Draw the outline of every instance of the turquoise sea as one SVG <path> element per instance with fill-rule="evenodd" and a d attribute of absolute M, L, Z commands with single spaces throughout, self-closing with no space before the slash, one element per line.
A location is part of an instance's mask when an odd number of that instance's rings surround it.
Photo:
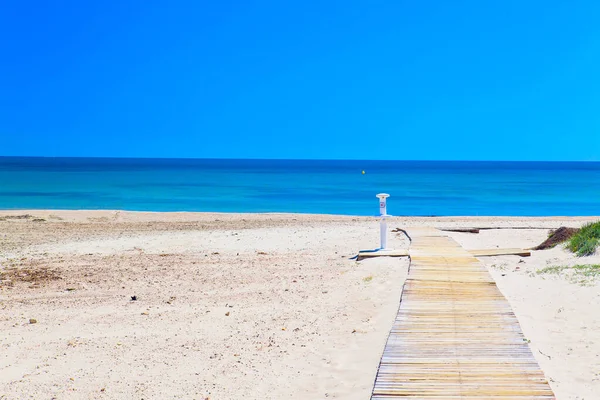
<path fill-rule="evenodd" d="M 278 212 L 317 213 L 359 215 L 375 215 L 378 211 L 377 193 L 386 192 L 392 195 L 388 200 L 388 212 L 394 215 L 513 215 L 517 216 L 600 215 L 600 162 L 472 162 L 440 161 L 354 161 L 169 159 L 38 158 L 0 157 L 0 209 L 108 209 L 166 211 Z"/>

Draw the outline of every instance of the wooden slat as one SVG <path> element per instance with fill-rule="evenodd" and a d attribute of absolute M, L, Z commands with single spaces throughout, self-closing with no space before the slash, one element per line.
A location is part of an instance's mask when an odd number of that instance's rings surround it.
<path fill-rule="evenodd" d="M 503 249 L 497 248 L 499 249 L 486 249 L 468 250 L 473 256 L 478 257 L 490 256 L 511 255 L 516 255 L 524 257 L 528 257 L 532 254 L 530 251 L 518 248 L 509 248 Z"/>
<path fill-rule="evenodd" d="M 479 233 L 480 231 L 480 229 L 476 228 L 443 228 L 439 230 L 452 232 L 471 233 Z"/>
<path fill-rule="evenodd" d="M 411 260 L 409 275 L 404 286 L 400 307 L 383 352 L 371 399 L 376 400 L 389 400 L 394 398 L 434 400 L 467 399 L 519 400 L 528 399 L 548 400 L 556 398 L 532 354 L 513 311 L 486 269 L 474 256 L 440 231 L 428 227 L 406 230 L 411 240 L 410 254 Z"/>
<path fill-rule="evenodd" d="M 378 251 L 367 250 L 359 251 L 357 258 L 357 262 L 358 261 L 368 258 L 380 257 L 384 256 L 391 257 L 408 257 L 409 255 L 408 250 L 402 249 L 400 250 L 376 250 Z"/>

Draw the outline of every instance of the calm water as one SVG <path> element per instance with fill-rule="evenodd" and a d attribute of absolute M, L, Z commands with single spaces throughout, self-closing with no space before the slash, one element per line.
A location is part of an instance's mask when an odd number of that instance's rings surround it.
<path fill-rule="evenodd" d="M 288 212 L 372 215 L 378 212 L 377 192 L 391 193 L 387 211 L 394 215 L 600 215 L 600 163 L 573 163 L 363 161 L 223 160 L 147 159 L 0 158 L 0 209 L 112 209 L 166 211 L 275 212 Z"/>

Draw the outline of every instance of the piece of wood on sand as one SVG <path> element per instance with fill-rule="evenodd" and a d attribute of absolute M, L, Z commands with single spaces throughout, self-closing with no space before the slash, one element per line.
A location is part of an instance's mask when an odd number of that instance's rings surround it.
<path fill-rule="evenodd" d="M 497 248 L 495 249 L 484 249 L 466 250 L 471 254 L 476 257 L 496 256 L 507 255 L 515 255 L 523 257 L 528 257 L 531 255 L 531 251 L 518 248 Z"/>
<path fill-rule="evenodd" d="M 367 250 L 359 251 L 357 258 L 357 262 L 358 261 L 368 258 L 383 257 L 408 257 L 409 254 L 407 249 L 402 249 L 400 250 Z"/>
<path fill-rule="evenodd" d="M 445 231 L 456 232 L 467 233 L 471 233 L 478 234 L 480 231 L 480 229 L 476 228 L 443 228 L 439 230 Z"/>

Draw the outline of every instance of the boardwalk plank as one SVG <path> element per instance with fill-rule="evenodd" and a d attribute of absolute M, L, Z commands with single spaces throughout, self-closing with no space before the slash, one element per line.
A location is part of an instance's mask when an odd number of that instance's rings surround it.
<path fill-rule="evenodd" d="M 485 267 L 468 251 L 442 232 L 432 228 L 416 228 L 405 230 L 411 241 L 409 253 L 411 260 L 409 275 L 405 283 L 399 310 L 387 341 L 378 371 L 371 400 L 388 400 L 396 398 L 431 400 L 472 399 L 521 400 L 547 400 L 555 398 L 524 337 L 514 313 Z"/>

